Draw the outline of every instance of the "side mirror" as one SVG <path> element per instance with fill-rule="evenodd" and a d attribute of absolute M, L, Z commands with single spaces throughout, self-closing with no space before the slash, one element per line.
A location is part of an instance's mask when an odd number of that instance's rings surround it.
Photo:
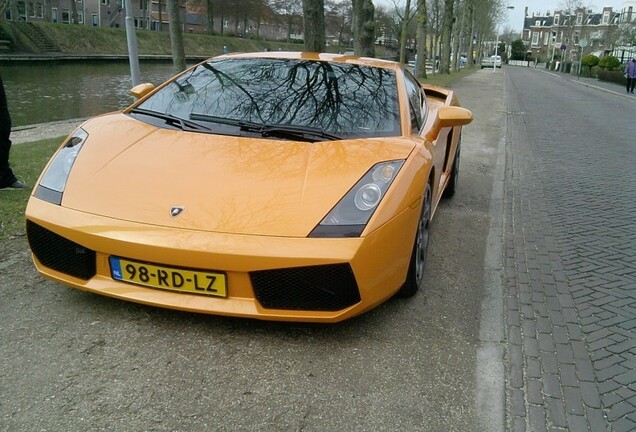
<path fill-rule="evenodd" d="M 150 83 L 142 83 L 132 88 L 130 92 L 136 99 L 140 99 L 142 98 L 155 89 L 154 85 Z"/>
<path fill-rule="evenodd" d="M 441 130 L 444 128 L 467 125 L 472 122 L 473 118 L 472 112 L 464 108 L 453 106 L 445 106 L 438 109 L 436 117 L 430 130 L 426 135 L 426 138 L 431 141 L 436 140 Z"/>

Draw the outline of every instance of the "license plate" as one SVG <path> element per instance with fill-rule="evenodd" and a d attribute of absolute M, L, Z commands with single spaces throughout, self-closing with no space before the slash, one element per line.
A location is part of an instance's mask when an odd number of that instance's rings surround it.
<path fill-rule="evenodd" d="M 109 257 L 112 279 L 150 287 L 183 292 L 223 297 L 227 296 L 226 276 L 222 273 L 199 271 L 161 266 L 157 265 L 132 261 L 116 257 Z"/>

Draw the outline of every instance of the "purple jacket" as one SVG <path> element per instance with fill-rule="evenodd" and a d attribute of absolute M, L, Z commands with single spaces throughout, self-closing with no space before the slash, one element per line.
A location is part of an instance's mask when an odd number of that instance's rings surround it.
<path fill-rule="evenodd" d="M 636 79 L 636 60 L 632 58 L 628 63 L 625 68 L 625 72 L 628 78 Z"/>

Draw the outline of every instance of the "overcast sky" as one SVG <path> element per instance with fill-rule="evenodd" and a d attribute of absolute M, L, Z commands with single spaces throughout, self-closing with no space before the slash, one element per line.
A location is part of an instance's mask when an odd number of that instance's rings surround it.
<path fill-rule="evenodd" d="M 508 18 L 502 26 L 502 32 L 507 26 L 520 32 L 523 28 L 524 14 L 525 7 L 528 6 L 528 15 L 531 16 L 533 12 L 543 15 L 548 11 L 553 12 L 554 10 L 562 8 L 565 3 L 563 0 L 544 0 L 540 1 L 534 0 L 507 0 L 506 4 L 510 6 L 514 6 L 514 10 L 507 10 L 507 14 Z M 584 0 L 583 4 L 590 9 L 597 13 L 602 12 L 603 7 L 608 6 L 612 6 L 614 11 L 620 11 L 622 6 L 623 0 Z"/>

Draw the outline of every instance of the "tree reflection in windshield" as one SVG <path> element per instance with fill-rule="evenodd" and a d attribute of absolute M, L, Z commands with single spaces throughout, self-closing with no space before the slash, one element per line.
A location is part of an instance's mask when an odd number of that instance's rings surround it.
<path fill-rule="evenodd" d="M 193 114 L 272 126 L 277 125 L 287 125 L 313 128 L 344 137 L 363 137 L 400 135 L 399 116 L 395 73 L 391 70 L 351 64 L 303 60 L 243 58 L 212 61 L 198 66 L 164 88 L 139 106 L 142 108 L 165 113 L 187 119 Z"/>

